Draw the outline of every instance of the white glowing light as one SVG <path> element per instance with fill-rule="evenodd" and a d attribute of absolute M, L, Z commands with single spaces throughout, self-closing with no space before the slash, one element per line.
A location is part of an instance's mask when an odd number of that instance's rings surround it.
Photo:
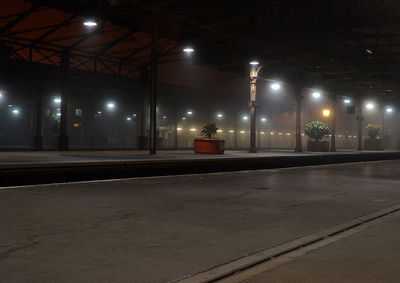
<path fill-rule="evenodd" d="M 194 49 L 190 47 L 187 47 L 182 50 L 187 53 L 191 53 L 195 51 Z"/>
<path fill-rule="evenodd" d="M 127 121 L 131 121 L 133 119 L 131 117 L 127 117 L 126 119 Z"/>
<path fill-rule="evenodd" d="M 195 128 L 192 128 L 189 130 L 193 132 L 196 131 L 198 130 Z"/>
<path fill-rule="evenodd" d="M 61 103 L 62 99 L 61 101 L 61 98 L 55 98 L 54 101 L 56 103 Z"/>
<path fill-rule="evenodd" d="M 321 97 L 321 93 L 317 91 L 316 91 L 312 93 L 312 96 L 315 98 L 320 98 Z"/>
<path fill-rule="evenodd" d="M 83 22 L 83 25 L 89 27 L 93 27 L 98 25 L 96 21 L 91 20 L 87 20 Z"/>
<path fill-rule="evenodd" d="M 177 128 L 178 131 L 182 131 L 182 128 Z"/>
<path fill-rule="evenodd" d="M 222 118 L 223 116 L 224 115 L 220 113 L 218 114 L 217 115 L 218 118 Z"/>
<path fill-rule="evenodd" d="M 167 119 L 167 116 L 163 116 L 163 119 Z"/>
<path fill-rule="evenodd" d="M 393 108 L 389 107 L 387 108 L 386 109 L 387 114 L 388 113 L 392 113 L 393 112 Z"/>
<path fill-rule="evenodd" d="M 243 116 L 242 119 L 244 120 L 248 120 L 248 117 L 247 116 Z"/>
<path fill-rule="evenodd" d="M 372 110 L 374 108 L 374 104 L 370 103 L 367 103 L 366 106 L 367 109 Z"/>
<path fill-rule="evenodd" d="M 281 86 L 279 83 L 272 83 L 271 85 L 271 89 L 275 90 L 279 90 Z"/>
<path fill-rule="evenodd" d="M 61 116 L 61 113 L 59 113 L 55 114 L 59 117 Z"/>
<path fill-rule="evenodd" d="M 232 130 L 229 130 L 229 133 L 234 133 L 236 131 Z"/>
<path fill-rule="evenodd" d="M 266 122 L 267 119 L 265 118 L 261 118 L 262 123 L 263 122 Z"/>
<path fill-rule="evenodd" d="M 14 114 L 19 114 L 20 111 L 17 109 L 13 109 L 12 112 Z"/>
<path fill-rule="evenodd" d="M 186 117 L 182 117 L 182 120 L 186 120 Z"/>
<path fill-rule="evenodd" d="M 115 104 L 113 103 L 108 103 L 107 106 L 108 109 L 114 109 L 115 108 Z"/>
<path fill-rule="evenodd" d="M 97 114 L 102 114 L 102 111 L 97 111 Z"/>
<path fill-rule="evenodd" d="M 188 111 L 187 113 L 188 115 L 192 115 L 194 113 L 192 111 Z"/>
<path fill-rule="evenodd" d="M 259 65 L 259 62 L 257 61 L 252 61 L 251 60 L 250 65 Z"/>
<path fill-rule="evenodd" d="M 351 102 L 351 100 L 349 99 L 345 99 L 342 101 L 346 104 L 350 104 Z"/>
<path fill-rule="evenodd" d="M 220 129 L 217 130 L 218 133 L 222 133 L 224 131 Z"/>

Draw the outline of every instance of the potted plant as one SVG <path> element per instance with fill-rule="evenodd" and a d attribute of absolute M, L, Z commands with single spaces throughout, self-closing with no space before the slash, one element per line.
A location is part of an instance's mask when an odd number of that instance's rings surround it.
<path fill-rule="evenodd" d="M 194 149 L 195 153 L 221 154 L 223 154 L 224 153 L 225 141 L 224 139 L 216 139 L 212 137 L 217 133 L 218 129 L 215 124 L 207 124 L 202 128 L 201 133 L 201 137 L 197 138 L 195 138 L 194 143 Z"/>
<path fill-rule="evenodd" d="M 383 148 L 382 140 L 377 138 L 380 132 L 380 127 L 372 124 L 368 124 L 366 127 L 368 137 L 369 138 L 364 141 L 364 149 L 367 150 L 382 150 Z"/>
<path fill-rule="evenodd" d="M 305 134 L 310 138 L 315 140 L 309 140 L 307 144 L 307 151 L 325 152 L 329 151 L 329 142 L 327 141 L 322 141 L 323 138 L 328 137 L 330 133 L 330 129 L 329 127 L 326 123 L 318 121 L 314 121 L 314 122 L 307 123 L 305 126 Z"/>

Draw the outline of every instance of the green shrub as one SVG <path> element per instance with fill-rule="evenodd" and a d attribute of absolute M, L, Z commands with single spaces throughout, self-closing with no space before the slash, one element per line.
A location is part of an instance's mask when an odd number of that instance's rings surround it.
<path fill-rule="evenodd" d="M 305 126 L 305 134 L 309 137 L 318 141 L 325 137 L 329 136 L 330 132 L 330 128 L 329 127 L 326 123 L 318 121 L 314 121 L 314 122 L 307 123 Z"/>
<path fill-rule="evenodd" d="M 210 139 L 211 138 L 216 134 L 218 129 L 215 124 L 208 124 L 203 127 L 200 134 L 205 137 Z"/>
<path fill-rule="evenodd" d="M 379 134 L 380 132 L 380 127 L 372 124 L 368 124 L 366 127 L 368 137 L 373 140 L 375 140 Z"/>

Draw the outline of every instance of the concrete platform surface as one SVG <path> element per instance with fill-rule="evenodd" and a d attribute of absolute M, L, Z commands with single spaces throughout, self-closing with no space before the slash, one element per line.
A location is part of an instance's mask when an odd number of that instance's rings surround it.
<path fill-rule="evenodd" d="M 298 257 L 273 269 L 240 281 L 242 282 L 253 283 L 257 282 L 284 283 L 288 282 L 309 283 L 318 283 L 323 282 L 328 283 L 345 282 L 382 283 L 398 283 L 400 279 L 400 234 L 400 217 L 397 216 L 364 231 L 320 249 L 315 250 L 303 256 Z"/>
<path fill-rule="evenodd" d="M 175 175 L 201 173 L 222 172 L 302 166 L 367 161 L 400 159 L 400 151 L 368 152 L 353 152 L 349 151 L 330 153 L 295 153 L 291 151 L 263 151 L 255 154 L 251 154 L 243 151 L 229 151 L 222 155 L 195 154 L 191 151 L 161 151 L 156 155 L 149 155 L 143 151 L 80 151 L 76 152 L 6 152 L 0 153 L 0 186 L 21 185 L 105 179 L 137 177 Z"/>
<path fill-rule="evenodd" d="M 223 155 L 207 154 L 196 154 L 191 150 L 159 150 L 156 155 L 149 155 L 148 151 L 112 150 L 110 151 L 66 151 L 62 152 L 56 151 L 49 151 L 31 152 L 27 151 L 15 152 L 0 152 L 0 165 L 23 164 L 63 163 L 98 162 L 123 161 L 146 161 L 169 160 L 183 160 L 192 159 L 199 160 L 204 159 L 237 158 L 262 157 L 291 156 L 307 156 L 324 155 L 347 154 L 360 153 L 356 151 L 339 151 L 335 153 L 328 152 L 324 153 L 310 152 L 295 153 L 293 150 L 261 150 L 257 153 L 249 153 L 245 150 L 227 151 Z M 371 153 L 374 151 L 366 151 L 361 153 Z M 387 152 L 398 152 L 396 151 L 384 151 Z"/>
<path fill-rule="evenodd" d="M 385 161 L 354 164 L 321 166 L 241 172 L 148 178 L 113 181 L 88 182 L 0 189 L 0 272 L 2 281 L 10 283 L 15 282 L 169 282 L 200 272 L 264 249 L 269 248 L 400 203 L 400 161 Z M 380 242 L 387 241 L 388 248 L 392 245 L 391 258 L 396 259 L 398 240 L 382 233 L 376 241 Z M 314 269 L 319 271 L 320 265 L 316 264 Z M 392 262 L 400 267 L 400 261 Z"/>

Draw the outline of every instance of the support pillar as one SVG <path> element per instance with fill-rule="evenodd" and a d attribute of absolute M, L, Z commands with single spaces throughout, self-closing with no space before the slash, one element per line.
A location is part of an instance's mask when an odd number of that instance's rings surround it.
<path fill-rule="evenodd" d="M 33 145 L 34 150 L 39 151 L 43 149 L 43 125 L 42 127 L 43 119 L 43 84 L 40 80 L 36 95 L 35 104 L 35 122 Z"/>
<path fill-rule="evenodd" d="M 380 134 L 381 138 L 381 150 L 384 150 L 385 148 L 385 139 L 386 141 L 384 134 L 385 134 L 384 121 L 385 106 L 383 105 L 381 105 L 381 136 Z"/>
<path fill-rule="evenodd" d="M 157 148 L 156 142 L 157 138 L 156 133 L 156 117 L 157 95 L 157 62 L 158 52 L 157 48 L 158 36 L 158 22 L 155 20 L 153 23 L 152 39 L 151 48 L 151 72 L 150 79 L 151 77 L 150 90 L 150 149 L 149 154 L 156 154 L 156 146 Z"/>
<path fill-rule="evenodd" d="M 149 76 L 148 71 L 146 66 L 141 67 L 141 80 L 140 93 L 141 97 L 140 110 L 140 123 L 139 144 L 139 149 L 144 150 L 149 147 L 148 146 L 148 139 L 146 131 L 147 131 L 148 106 L 148 100 L 147 98 L 149 82 Z"/>
<path fill-rule="evenodd" d="M 302 98 L 303 100 L 302 93 L 302 86 L 298 83 L 296 83 L 294 88 L 296 103 L 296 143 L 295 152 L 303 152 L 302 144 L 301 127 L 301 122 L 302 102 Z"/>
<path fill-rule="evenodd" d="M 61 109 L 60 126 L 60 130 L 58 140 L 58 150 L 65 151 L 69 149 L 68 123 L 68 102 L 69 80 L 69 71 L 70 57 L 68 52 L 64 52 L 61 56 L 61 69 L 62 73 L 61 84 Z"/>
<path fill-rule="evenodd" d="M 256 99 L 256 84 L 259 70 L 262 68 L 258 66 L 258 63 L 254 65 L 251 65 L 250 78 L 250 97 L 249 101 L 250 113 L 250 118 L 251 122 L 250 129 L 250 144 L 249 153 L 255 153 L 257 152 L 256 143 L 256 109 L 258 105 L 257 106 Z"/>
<path fill-rule="evenodd" d="M 331 98 L 332 103 L 331 112 L 331 135 L 330 152 L 336 152 L 336 123 L 337 105 L 337 97 L 336 95 L 332 95 Z"/>
<path fill-rule="evenodd" d="M 176 111 L 174 119 L 175 121 L 174 136 L 174 148 L 177 149 L 178 149 L 178 114 Z"/>
<path fill-rule="evenodd" d="M 87 119 L 88 125 L 88 146 L 91 148 L 95 147 L 94 146 L 94 128 L 95 112 L 94 108 L 92 104 L 89 104 L 88 109 L 88 121 Z M 93 97 L 90 97 L 91 101 L 94 101 Z"/>
<path fill-rule="evenodd" d="M 363 114 L 362 103 L 361 101 L 357 101 L 357 114 L 358 128 L 357 141 L 358 139 L 357 149 L 358 151 L 362 151 L 363 149 L 363 144 L 362 146 L 363 139 L 362 134 L 363 136 L 363 118 L 364 120 Z"/>

